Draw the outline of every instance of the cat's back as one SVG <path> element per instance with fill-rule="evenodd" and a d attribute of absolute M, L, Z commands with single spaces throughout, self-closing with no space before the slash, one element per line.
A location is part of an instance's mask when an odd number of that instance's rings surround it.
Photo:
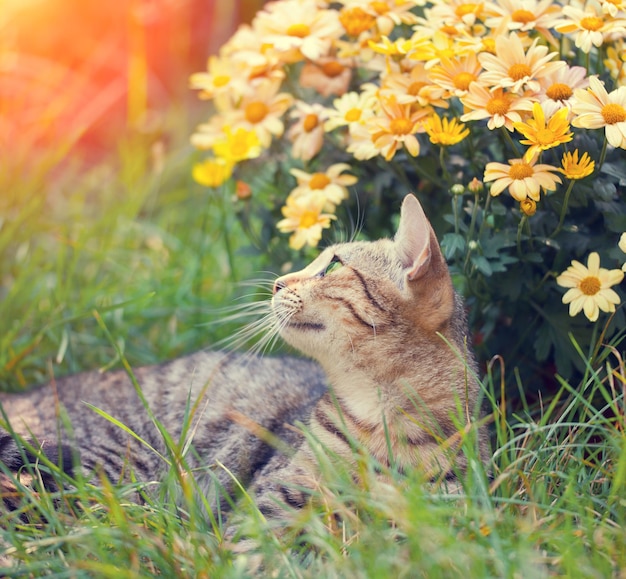
<path fill-rule="evenodd" d="M 293 357 L 259 357 L 236 353 L 199 352 L 159 365 L 139 368 L 133 371 L 134 381 L 126 371 L 82 373 L 57 380 L 27 392 L 15 394 L 0 393 L 0 405 L 13 430 L 29 438 L 33 435 L 40 441 L 55 440 L 60 428 L 73 448 L 79 448 L 83 462 L 111 463 L 111 472 L 117 468 L 117 458 L 129 444 L 137 446 L 138 437 L 158 449 L 162 448 L 162 437 L 154 423 L 154 417 L 176 441 L 183 435 L 193 437 L 193 444 L 202 453 L 214 453 L 215 449 L 244 444 L 252 430 L 258 426 L 288 439 L 292 436 L 286 424 L 306 419 L 311 407 L 326 389 L 324 373 L 315 362 Z M 151 477 L 158 466 L 152 459 L 145 467 L 147 477 Z M 129 436 L 127 429 L 132 430 L 136 437 Z M 102 413 L 108 414 L 115 421 L 105 418 Z M 116 425 L 114 421 L 121 423 L 126 429 Z"/>

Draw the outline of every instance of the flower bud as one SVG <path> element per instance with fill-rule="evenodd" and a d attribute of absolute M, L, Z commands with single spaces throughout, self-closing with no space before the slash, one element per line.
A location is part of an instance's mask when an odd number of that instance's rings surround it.
<path fill-rule="evenodd" d="M 468 190 L 472 193 L 477 194 L 475 193 L 479 193 L 484 189 L 484 185 L 483 182 L 474 177 L 470 182 L 468 185 Z"/>
<path fill-rule="evenodd" d="M 520 210 L 527 216 L 532 216 L 536 213 L 537 205 L 535 201 L 530 198 L 526 198 L 520 202 Z"/>
<path fill-rule="evenodd" d="M 236 183 L 235 193 L 237 198 L 240 200 L 246 200 L 250 198 L 252 194 L 252 190 L 249 184 L 241 180 L 237 180 Z"/>
<path fill-rule="evenodd" d="M 465 187 L 461 184 L 453 184 L 450 190 L 453 195 L 461 195 L 465 192 Z"/>

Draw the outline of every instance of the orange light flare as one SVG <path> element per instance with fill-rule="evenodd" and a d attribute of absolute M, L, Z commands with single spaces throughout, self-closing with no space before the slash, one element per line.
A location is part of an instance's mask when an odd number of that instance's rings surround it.
<path fill-rule="evenodd" d="M 116 145 L 125 130 L 156 135 L 162 131 L 166 111 L 175 104 L 196 102 L 188 87 L 188 75 L 204 68 L 208 54 L 215 51 L 229 36 L 251 3 L 261 6 L 261 0 L 125 0 L 0 0 L 0 151 L 18 155 L 18 149 L 29 155 L 38 150 L 54 147 L 67 151 L 78 143 L 82 148 L 99 153 Z"/>

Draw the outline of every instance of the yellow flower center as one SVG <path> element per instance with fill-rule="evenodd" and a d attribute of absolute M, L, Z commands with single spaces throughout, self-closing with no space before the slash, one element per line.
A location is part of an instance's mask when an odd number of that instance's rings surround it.
<path fill-rule="evenodd" d="M 360 120 L 362 113 L 361 109 L 355 107 L 348 110 L 344 116 L 345 120 L 349 122 L 356 122 Z"/>
<path fill-rule="evenodd" d="M 552 130 L 548 128 L 544 128 L 537 131 L 535 138 L 536 142 L 540 145 L 549 145 L 554 143 L 556 138 L 555 134 Z"/>
<path fill-rule="evenodd" d="M 309 182 L 309 188 L 313 190 L 318 190 L 323 189 L 331 183 L 330 179 L 328 178 L 326 174 L 318 172 L 313 174 Z"/>
<path fill-rule="evenodd" d="M 527 10 L 523 9 L 519 9 L 514 11 L 511 15 L 512 21 L 524 24 L 526 24 L 535 20 L 535 15 L 531 12 Z"/>
<path fill-rule="evenodd" d="M 581 27 L 585 29 L 591 31 L 596 31 L 600 29 L 603 25 L 603 21 L 601 18 L 593 16 L 589 16 L 581 19 L 580 22 Z"/>
<path fill-rule="evenodd" d="M 439 29 L 442 33 L 447 35 L 450 36 L 455 36 L 459 34 L 459 30 L 458 29 L 451 25 L 444 25 Z"/>
<path fill-rule="evenodd" d="M 478 6 L 474 3 L 465 3 L 456 7 L 455 12 L 456 16 L 460 18 L 469 14 L 476 13 Z"/>
<path fill-rule="evenodd" d="M 301 38 L 304 38 L 309 35 L 311 31 L 309 25 L 302 23 L 296 23 L 298 24 L 293 24 L 288 27 L 286 33 L 289 36 Z"/>
<path fill-rule="evenodd" d="M 393 134 L 398 135 L 404 135 L 409 134 L 413 131 L 414 123 L 409 119 L 404 117 L 392 119 L 390 123 L 390 130 Z"/>
<path fill-rule="evenodd" d="M 407 91 L 409 95 L 414 96 L 418 96 L 419 92 L 423 87 L 427 86 L 426 82 L 415 81 L 417 82 L 414 82 L 408 87 Z"/>
<path fill-rule="evenodd" d="M 610 125 L 626 121 L 626 109 L 620 105 L 615 103 L 610 103 L 603 106 L 601 110 L 601 114 L 605 122 Z"/>
<path fill-rule="evenodd" d="M 477 79 L 474 74 L 467 72 L 461 72 L 454 76 L 453 81 L 454 86 L 460 90 L 468 90 L 470 83 Z"/>
<path fill-rule="evenodd" d="M 336 61 L 329 61 L 321 66 L 323 73 L 330 78 L 334 78 L 340 75 L 345 69 L 343 65 Z"/>
<path fill-rule="evenodd" d="M 370 7 L 378 14 L 381 15 L 386 14 L 390 9 L 387 3 L 385 2 L 379 1 L 375 1 L 370 3 Z"/>
<path fill-rule="evenodd" d="M 562 83 L 553 83 L 546 91 L 546 95 L 551 99 L 557 101 L 563 101 L 568 99 L 572 96 L 573 92 L 571 88 L 567 85 Z"/>
<path fill-rule="evenodd" d="M 304 229 L 310 228 L 318 222 L 318 215 L 316 212 L 308 211 L 304 211 L 300 217 L 300 221 L 299 228 Z"/>
<path fill-rule="evenodd" d="M 509 111 L 511 102 L 511 96 L 503 94 L 502 96 L 496 96 L 491 98 L 486 104 L 486 109 L 489 114 L 493 116 L 497 114 L 501 115 L 505 115 Z"/>
<path fill-rule="evenodd" d="M 245 111 L 245 117 L 247 121 L 253 124 L 256 124 L 262 121 L 266 117 L 269 112 L 269 107 L 265 103 L 258 101 L 247 104 Z"/>
<path fill-rule="evenodd" d="M 511 66 L 508 71 L 509 77 L 516 81 L 522 80 L 522 79 L 531 75 L 532 71 L 528 65 L 524 63 L 518 63 Z"/>
<path fill-rule="evenodd" d="M 340 13 L 339 18 L 341 24 L 344 28 L 349 36 L 358 37 L 363 32 L 373 27 L 375 23 L 375 18 L 359 7 L 355 7 L 353 8 L 343 8 Z"/>
<path fill-rule="evenodd" d="M 304 131 L 308 133 L 312 131 L 317 127 L 319 123 L 319 119 L 317 115 L 313 114 L 307 114 L 303 121 L 303 125 Z"/>
<path fill-rule="evenodd" d="M 514 180 L 522 180 L 526 178 L 531 177 L 534 173 L 533 168 L 528 164 L 524 162 L 512 164 L 509 170 L 509 177 Z"/>
<path fill-rule="evenodd" d="M 217 75 L 219 76 L 214 76 L 213 81 L 213 85 L 216 87 L 222 87 L 228 84 L 230 80 L 230 77 L 226 75 Z"/>
<path fill-rule="evenodd" d="M 601 290 L 601 283 L 599 279 L 595 276 L 589 276 L 580 281 L 579 288 L 584 295 L 591 296 L 595 295 Z"/>

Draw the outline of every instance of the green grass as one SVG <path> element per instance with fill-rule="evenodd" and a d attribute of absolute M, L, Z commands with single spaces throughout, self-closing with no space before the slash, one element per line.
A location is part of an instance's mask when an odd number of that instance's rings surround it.
<path fill-rule="evenodd" d="M 470 435 L 464 443 L 470 466 L 460 495 L 429 489 L 415 472 L 404 477 L 391 473 L 382 489 L 371 460 L 362 457 L 360 485 L 340 466 L 322 456 L 324 480 L 316 506 L 297 515 L 292 532 L 275 539 L 244 495 L 237 509 L 242 530 L 256 542 L 266 573 L 281 577 L 619 577 L 626 564 L 626 440 L 624 436 L 624 370 L 616 351 L 604 348 L 583 358 L 591 361 L 581 384 L 562 383 L 559 395 L 538 407 L 526 407 L 521 384 L 517 403 L 504 399 L 497 372 L 485 377 L 486 405 L 492 413 L 494 459 L 487 469 L 477 460 Z M 133 367 L 204 348 L 232 330 L 209 324 L 213 309 L 251 289 L 238 287 L 235 281 L 252 278 L 266 266 L 262 256 L 253 257 L 239 250 L 242 237 L 233 218 L 224 219 L 230 199 L 201 189 L 190 181 L 191 151 L 183 145 L 171 149 L 162 172 L 154 172 L 144 144 L 129 138 L 114 156 L 85 169 L 43 155 L 21 167 L 19 180 L 6 164 L 0 168 L 0 187 L 9 193 L 0 200 L 0 381 L 3 390 L 18 390 L 51 377 L 83 370 L 118 366 L 123 355 Z M 9 576 L 108 577 L 174 576 L 236 577 L 249 575 L 250 557 L 234 555 L 222 536 L 226 524 L 220 516 L 208 517 L 193 497 L 194 477 L 182 479 L 174 468 L 162 488 L 146 494 L 145 505 L 132 500 L 140 485 L 92 487 L 83 480 L 72 481 L 72 489 L 39 496 L 25 489 L 27 523 L 12 513 L 0 514 L 0 549 L 13 566 L 3 571 Z M 235 254 L 232 262 L 226 252 L 225 229 Z M 172 503 L 182 486 L 182 507 Z M 507 372 L 513 373 L 514 361 L 507 361 Z M 171 441 L 171 452 L 178 453 L 177 441 Z M 55 472 L 54 464 L 40 467 Z"/>

